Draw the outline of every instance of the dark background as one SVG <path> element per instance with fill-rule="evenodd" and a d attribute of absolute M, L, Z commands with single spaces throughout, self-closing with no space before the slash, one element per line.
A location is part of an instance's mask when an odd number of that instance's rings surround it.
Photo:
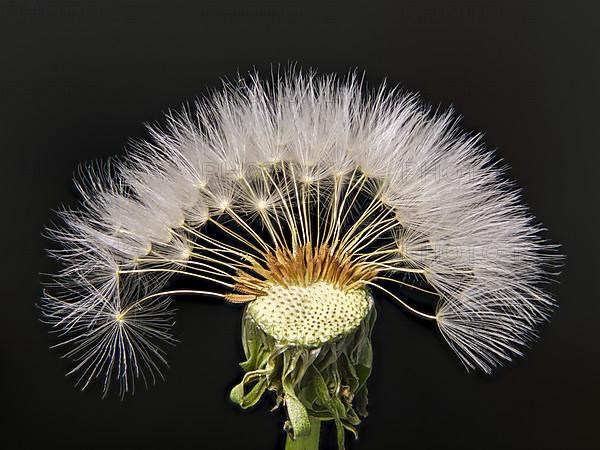
<path fill-rule="evenodd" d="M 486 131 L 486 143 L 512 166 L 511 176 L 523 187 L 525 200 L 549 230 L 547 237 L 562 244 L 568 260 L 559 284 L 551 286 L 561 305 L 528 355 L 489 376 L 467 374 L 440 336 L 387 300 L 380 303 L 374 338 L 374 372 L 370 381 L 370 416 L 360 427 L 360 440 L 349 442 L 349 449 L 598 449 L 599 301 L 597 282 L 598 179 L 597 170 L 600 135 L 597 111 L 600 71 L 598 11 L 588 2 L 458 0 L 446 3 L 397 0 L 383 3 L 331 1 L 322 3 L 293 1 L 216 2 L 98 1 L 77 0 L 65 3 L 0 1 L 0 179 L 2 195 L 0 345 L 1 355 L 0 434 L 4 448 L 122 449 L 282 449 L 282 414 L 268 412 L 269 403 L 244 413 L 227 400 L 228 389 L 241 377 L 240 309 L 211 300 L 180 298 L 175 334 L 182 342 L 170 351 L 167 381 L 119 402 L 116 393 L 101 401 L 98 389 L 81 392 L 72 387 L 74 380 L 63 376 L 71 365 L 48 347 L 53 343 L 34 305 L 41 292 L 39 271 L 49 270 L 40 233 L 51 218 L 51 208 L 77 201 L 70 178 L 78 162 L 120 153 L 129 138 L 145 137 L 142 123 L 159 120 L 164 111 L 220 85 L 220 78 L 255 68 L 269 72 L 271 64 L 298 63 L 301 67 L 342 74 L 353 68 L 364 70 L 370 84 L 386 80 L 420 92 L 432 105 L 453 106 L 464 116 L 464 129 Z M 334 433 L 330 428 L 323 437 L 333 449 Z"/>

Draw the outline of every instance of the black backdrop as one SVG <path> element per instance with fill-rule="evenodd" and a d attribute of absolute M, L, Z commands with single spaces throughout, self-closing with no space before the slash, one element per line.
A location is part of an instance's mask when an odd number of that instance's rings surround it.
<path fill-rule="evenodd" d="M 332 1 L 322 3 L 272 0 L 251 2 L 118 0 L 109 2 L 78 0 L 68 3 L 0 1 L 0 156 L 2 211 L 0 242 L 2 273 L 0 318 L 1 436 L 4 448 L 135 448 L 278 449 L 283 445 L 282 415 L 268 412 L 268 404 L 243 413 L 227 400 L 228 389 L 241 377 L 240 309 L 211 300 L 179 299 L 175 334 L 182 342 L 170 351 L 167 381 L 120 401 L 115 394 L 102 401 L 97 389 L 81 392 L 73 388 L 73 380 L 64 376 L 70 363 L 60 359 L 34 305 L 41 291 L 38 272 L 49 269 L 40 230 L 51 220 L 50 210 L 62 203 L 74 204 L 76 197 L 70 178 L 78 162 L 120 153 L 129 138 L 145 137 L 142 123 L 158 120 L 164 111 L 219 85 L 219 78 L 254 68 L 269 72 L 271 64 L 297 63 L 302 67 L 343 74 L 353 67 L 366 71 L 366 79 L 375 85 L 383 80 L 419 91 L 431 105 L 454 106 L 463 116 L 464 129 L 486 131 L 486 143 L 512 166 L 511 176 L 524 188 L 524 198 L 568 256 L 561 283 L 552 287 L 561 305 L 527 357 L 497 371 L 493 376 L 468 375 L 439 335 L 388 301 L 381 302 L 374 338 L 374 372 L 370 381 L 370 415 L 360 428 L 360 440 L 349 442 L 350 449 L 597 449 L 599 355 L 597 265 L 598 196 L 596 171 L 600 136 L 597 117 L 599 67 L 597 13 L 588 2 L 461 0 L 446 3 L 399 0 L 384 3 Z M 333 448 L 334 432 L 327 430 L 323 438 Z"/>

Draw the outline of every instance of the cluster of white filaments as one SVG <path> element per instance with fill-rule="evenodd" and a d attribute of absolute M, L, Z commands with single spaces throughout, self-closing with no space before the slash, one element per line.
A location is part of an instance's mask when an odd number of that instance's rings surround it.
<path fill-rule="evenodd" d="M 334 301 L 364 301 L 366 290 L 391 298 L 417 316 L 437 322 L 439 330 L 467 367 L 487 371 L 514 356 L 534 335 L 537 324 L 548 316 L 553 301 L 540 287 L 554 258 L 551 249 L 539 236 L 539 228 L 478 138 L 458 133 L 451 114 L 434 115 L 413 96 L 384 89 L 368 93 L 354 77 L 341 81 L 332 77 L 292 74 L 262 84 L 255 76 L 197 103 L 194 111 L 168 115 L 168 130 L 150 129 L 152 139 L 135 145 L 125 159 L 86 167 L 77 184 L 83 198 L 80 209 L 60 212 L 65 225 L 48 230 L 61 247 L 50 253 L 64 263 L 41 302 L 45 318 L 63 337 L 82 387 L 98 376 L 104 378 L 104 391 L 116 377 L 123 392 L 130 390 L 136 377 L 152 382 L 166 363 L 160 342 L 174 342 L 169 331 L 173 321 L 168 305 L 172 294 L 214 295 L 235 303 L 289 301 L 306 294 L 341 292 Z M 409 291 L 432 291 L 437 303 L 435 310 L 421 311 L 402 294 Z M 179 289 L 166 285 L 172 275 L 192 277 L 200 289 Z M 338 317 L 355 309 L 332 306 Z M 281 332 L 284 321 L 267 319 Z M 307 334 L 296 338 L 300 342 L 314 342 Z M 317 297 L 308 302 L 318 310 Z"/>

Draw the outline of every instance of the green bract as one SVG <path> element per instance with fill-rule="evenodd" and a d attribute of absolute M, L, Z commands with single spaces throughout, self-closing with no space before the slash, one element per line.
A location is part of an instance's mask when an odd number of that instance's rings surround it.
<path fill-rule="evenodd" d="M 355 427 L 367 413 L 367 380 L 371 372 L 372 356 L 371 333 L 377 315 L 368 290 L 358 289 L 346 293 L 330 285 L 292 288 L 288 298 L 279 289 L 272 297 L 261 297 L 247 306 L 243 317 L 242 340 L 247 360 L 240 365 L 246 372 L 241 382 L 232 389 L 230 398 L 243 408 L 251 407 L 258 402 L 267 389 L 276 392 L 276 407 L 285 405 L 288 418 L 284 426 L 289 438 L 287 448 L 301 448 L 301 440 L 318 439 L 320 421 L 333 420 L 336 424 L 338 447 L 344 449 L 344 430 L 348 429 L 356 435 Z M 293 312 L 288 305 L 292 303 L 296 304 Z M 317 293 L 324 295 L 319 298 L 310 295 Z"/>

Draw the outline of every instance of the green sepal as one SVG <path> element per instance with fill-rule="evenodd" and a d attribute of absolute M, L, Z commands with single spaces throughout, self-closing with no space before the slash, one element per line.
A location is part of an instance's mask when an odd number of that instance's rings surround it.
<path fill-rule="evenodd" d="M 285 398 L 285 405 L 290 424 L 290 426 L 287 431 L 291 434 L 293 439 L 303 438 L 309 435 L 311 430 L 311 427 L 307 411 L 303 404 L 293 395 L 288 394 Z"/>
<path fill-rule="evenodd" d="M 257 371 L 253 372 L 248 372 L 239 384 L 233 387 L 230 393 L 230 399 L 244 409 L 254 406 L 260 399 L 268 386 L 268 379 L 265 371 Z M 255 385 L 251 388 L 249 392 L 245 394 L 245 386 L 252 380 L 258 377 L 259 379 Z"/>
<path fill-rule="evenodd" d="M 301 362 L 302 352 L 285 352 L 283 355 L 283 368 L 282 385 L 284 393 L 284 400 L 287 413 L 291 427 L 288 431 L 294 439 L 305 437 L 310 434 L 310 423 L 307 409 L 297 397 L 294 388 L 298 379 L 304 375 L 304 370 L 297 370 L 298 363 L 302 366 Z"/>

